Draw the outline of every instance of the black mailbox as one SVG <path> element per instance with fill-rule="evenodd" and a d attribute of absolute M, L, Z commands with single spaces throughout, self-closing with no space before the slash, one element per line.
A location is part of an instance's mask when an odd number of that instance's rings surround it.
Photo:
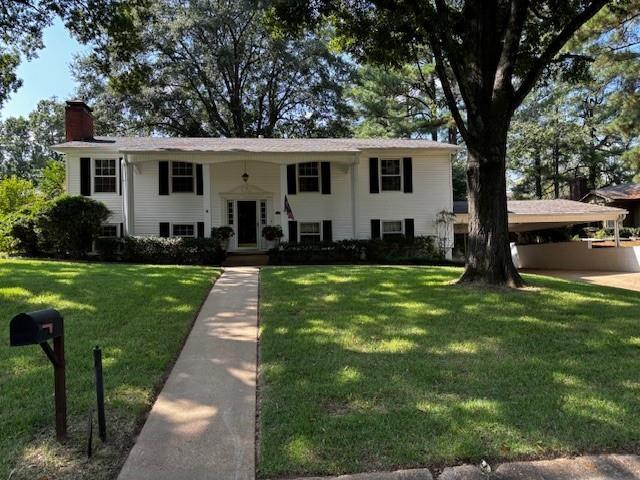
<path fill-rule="evenodd" d="M 63 318 L 57 310 L 53 309 L 47 309 L 28 313 L 21 313 L 13 317 L 10 323 L 10 346 L 20 346 L 37 344 L 41 344 L 50 340 L 63 336 Z"/>

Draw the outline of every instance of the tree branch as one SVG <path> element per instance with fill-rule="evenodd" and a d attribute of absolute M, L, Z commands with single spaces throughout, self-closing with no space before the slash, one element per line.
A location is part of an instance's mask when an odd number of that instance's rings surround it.
<path fill-rule="evenodd" d="M 544 70 L 545 66 L 549 64 L 580 27 L 590 19 L 607 4 L 609 0 L 593 0 L 584 10 L 573 18 L 565 27 L 549 44 L 546 49 L 540 56 L 523 79 L 514 96 L 513 110 L 520 105 L 527 95 L 532 89 Z"/>
<path fill-rule="evenodd" d="M 510 14 L 507 26 L 502 50 L 496 71 L 496 75 L 494 81 L 493 91 L 507 91 L 510 97 L 513 93 L 512 77 L 519 49 L 523 29 L 527 14 L 529 0 L 512 0 Z"/>

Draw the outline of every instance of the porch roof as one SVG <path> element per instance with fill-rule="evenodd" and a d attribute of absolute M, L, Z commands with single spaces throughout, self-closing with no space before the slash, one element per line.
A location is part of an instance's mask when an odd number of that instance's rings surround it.
<path fill-rule="evenodd" d="M 356 153 L 366 150 L 388 149 L 403 150 L 423 149 L 430 150 L 444 150 L 453 152 L 464 149 L 461 146 L 420 139 L 397 139 L 375 138 L 365 139 L 331 138 L 296 139 L 268 138 L 188 138 L 166 137 L 107 137 L 99 136 L 90 141 L 73 141 L 55 145 L 53 149 L 62 153 L 70 151 L 91 149 L 129 153 L 161 152 L 242 153 Z"/>

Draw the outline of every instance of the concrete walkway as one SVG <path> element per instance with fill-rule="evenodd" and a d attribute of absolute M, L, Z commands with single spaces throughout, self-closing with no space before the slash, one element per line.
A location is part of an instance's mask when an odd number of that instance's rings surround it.
<path fill-rule="evenodd" d="M 579 281 L 596 285 L 613 287 L 640 292 L 640 273 L 618 272 L 596 271 L 553 270 L 532 270 L 526 269 L 521 272 L 552 276 L 554 276 L 568 280 Z"/>
<path fill-rule="evenodd" d="M 140 434 L 119 476 L 119 480 L 202 480 L 206 479 L 227 480 L 255 480 L 255 447 L 258 269 L 251 267 L 226 268 L 206 300 L 183 349 Z"/>

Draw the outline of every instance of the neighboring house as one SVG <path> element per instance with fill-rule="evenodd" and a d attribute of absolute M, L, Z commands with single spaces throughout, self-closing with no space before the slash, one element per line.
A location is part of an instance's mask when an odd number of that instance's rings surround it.
<path fill-rule="evenodd" d="M 623 223 L 624 227 L 640 227 L 640 184 L 635 183 L 633 184 L 627 184 L 610 186 L 594 190 L 587 194 L 581 201 L 584 202 L 621 208 L 629 212 Z"/>
<path fill-rule="evenodd" d="M 145 236 L 210 237 L 212 228 L 229 225 L 235 232 L 229 250 L 259 250 L 267 248 L 260 229 L 266 225 L 281 225 L 287 241 L 312 242 L 328 240 L 380 238 L 389 235 L 436 235 L 435 219 L 438 211 L 453 211 L 451 157 L 460 147 L 424 140 L 392 139 L 315 139 L 94 137 L 92 110 L 81 101 L 67 102 L 66 117 L 67 142 L 56 146 L 55 150 L 65 155 L 68 194 L 90 196 L 105 203 L 113 213 L 103 231 L 105 236 L 136 235 Z M 291 208 L 287 212 L 285 198 Z"/>

